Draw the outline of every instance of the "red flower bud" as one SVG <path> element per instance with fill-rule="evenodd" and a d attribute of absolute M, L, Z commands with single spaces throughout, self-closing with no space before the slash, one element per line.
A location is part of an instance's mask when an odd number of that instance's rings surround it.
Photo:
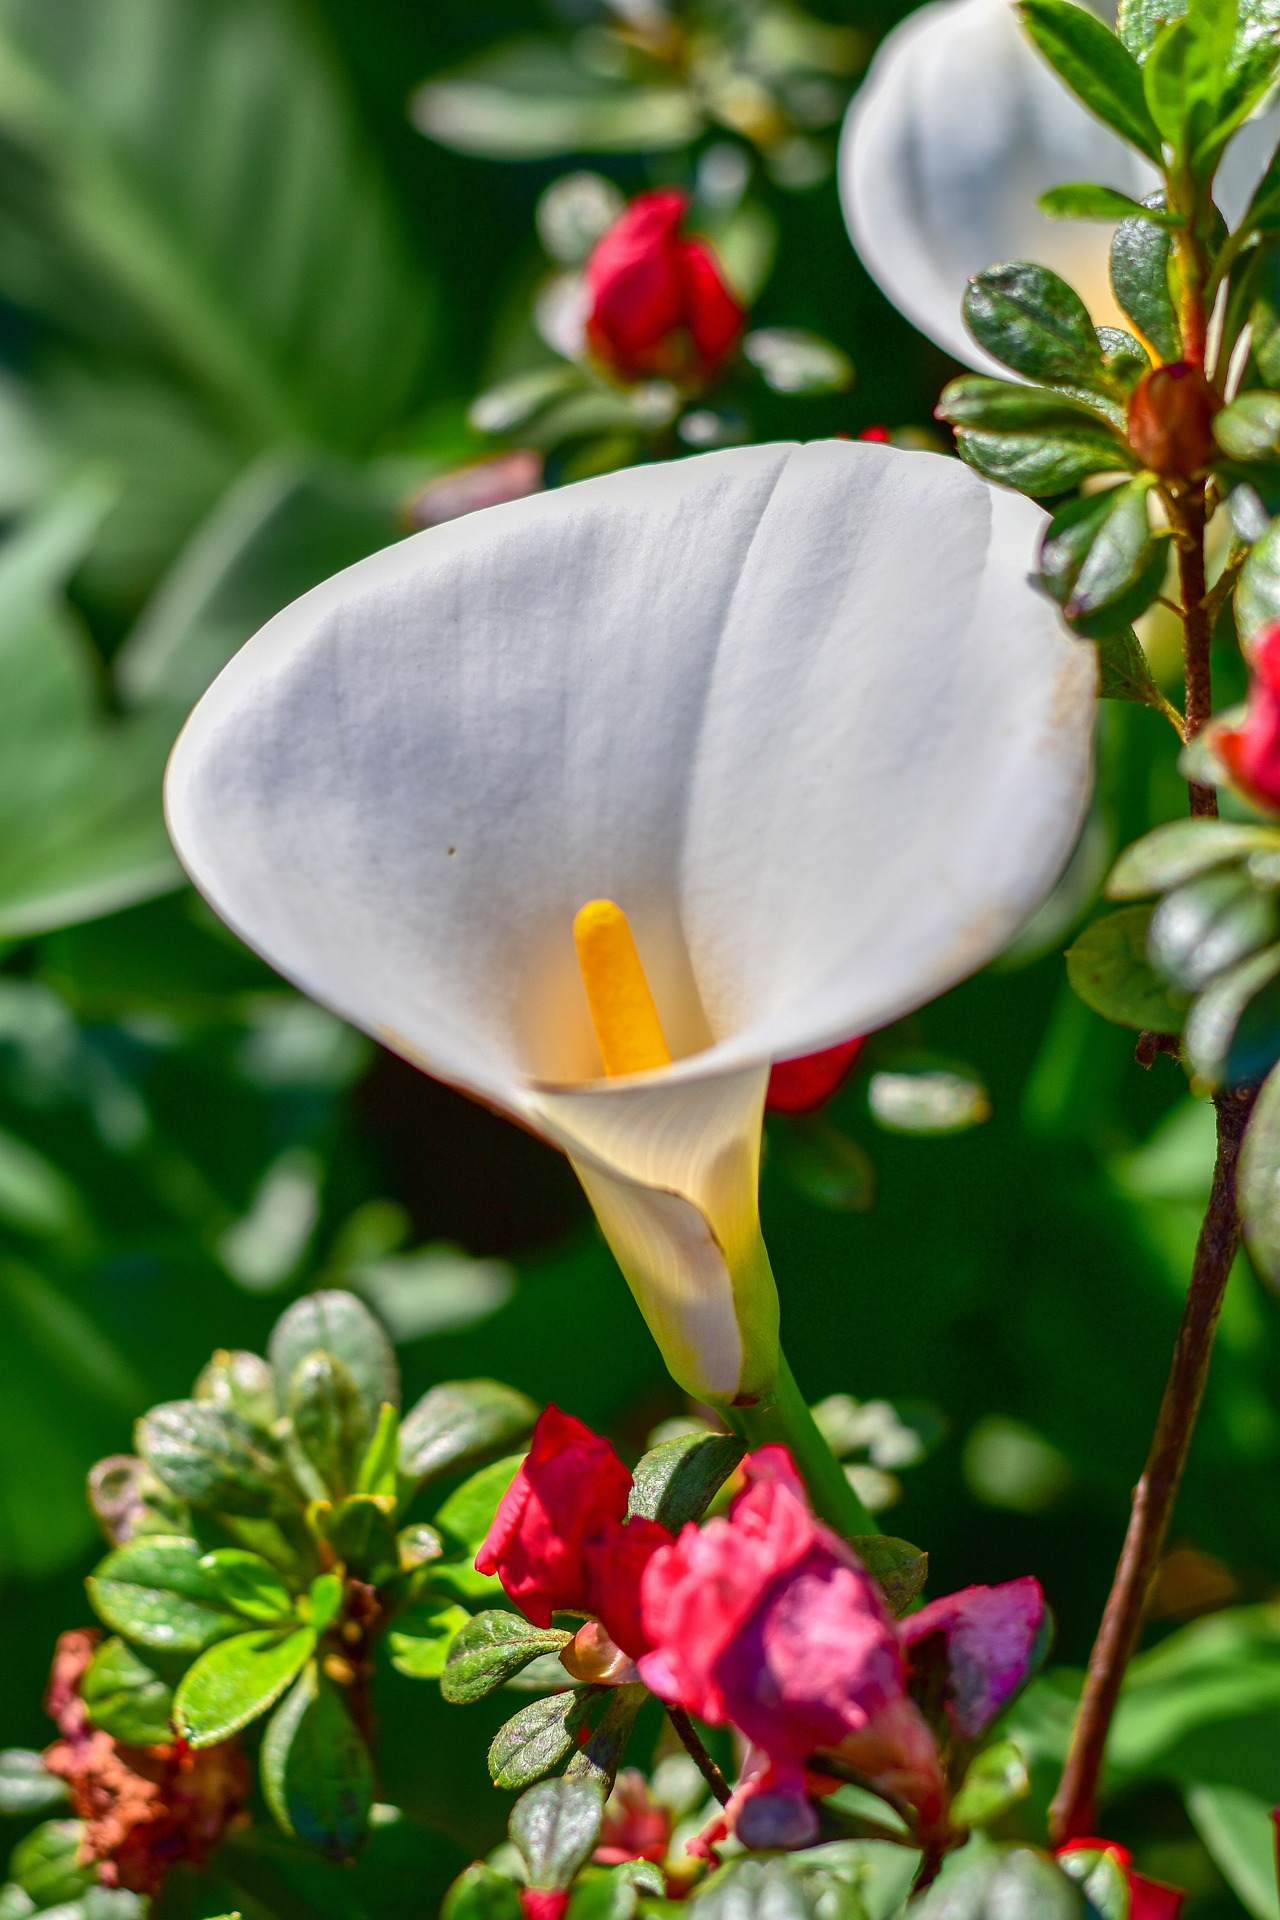
<path fill-rule="evenodd" d="M 1131 396 L 1128 413 L 1128 433 L 1130 445 L 1145 467 L 1166 478 L 1187 478 L 1205 469 L 1217 451 L 1211 425 L 1222 404 L 1200 368 L 1183 360 L 1154 368 L 1140 378 Z"/>
<path fill-rule="evenodd" d="M 570 1891 L 561 1889 L 522 1887 L 519 1891 L 519 1901 L 525 1920 L 562 1920 L 570 1901 Z"/>
<path fill-rule="evenodd" d="M 1109 1854 L 1127 1877 L 1130 1895 L 1129 1920 L 1177 1920 L 1186 1896 L 1183 1891 L 1134 1872 L 1130 1852 L 1117 1844 L 1100 1838 L 1082 1837 L 1067 1843 L 1055 1851 L 1058 1858 L 1077 1852 Z"/>
<path fill-rule="evenodd" d="M 658 376 L 701 384 L 713 375 L 738 341 L 745 315 L 708 244 L 679 232 L 688 199 L 680 192 L 665 190 L 638 196 L 600 239 L 586 264 L 583 276 L 590 305 L 585 324 L 587 340 L 596 356 L 627 380 Z"/>
<path fill-rule="evenodd" d="M 1245 718 L 1238 728 L 1217 728 L 1213 743 L 1236 784 L 1255 802 L 1270 811 L 1280 811 L 1280 621 L 1260 630 L 1248 647 L 1251 678 Z"/>
<path fill-rule="evenodd" d="M 775 1063 L 771 1071 L 766 1098 L 767 1108 L 771 1111 L 796 1114 L 809 1112 L 823 1104 L 835 1094 L 852 1068 L 863 1045 L 863 1038 L 857 1037 L 838 1045 L 798 1059 Z"/>

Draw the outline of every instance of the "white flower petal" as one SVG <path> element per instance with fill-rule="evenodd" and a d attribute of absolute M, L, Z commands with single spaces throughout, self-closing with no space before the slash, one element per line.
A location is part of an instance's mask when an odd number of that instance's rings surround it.
<path fill-rule="evenodd" d="M 933 0 L 888 34 L 850 108 L 841 143 L 840 185 L 847 224 L 863 263 L 890 299 L 919 329 L 958 360 L 981 371 L 1009 375 L 970 338 L 960 315 L 966 280 L 987 265 L 1027 259 L 1053 268 L 1079 290 L 1097 324 L 1127 325 L 1110 290 L 1108 264 L 1112 228 L 1093 222 L 1047 220 L 1036 208 L 1037 196 L 1057 184 L 1095 180 L 1140 199 L 1158 185 L 1157 171 L 1084 108 L 1034 49 L 1007 0 Z M 1280 131 L 1275 111 L 1241 129 L 1227 152 L 1218 196 L 1228 219 L 1240 217 Z"/>

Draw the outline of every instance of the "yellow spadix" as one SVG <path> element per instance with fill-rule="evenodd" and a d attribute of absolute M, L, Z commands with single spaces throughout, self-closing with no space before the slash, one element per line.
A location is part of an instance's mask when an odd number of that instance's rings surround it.
<path fill-rule="evenodd" d="M 670 1065 L 671 1056 L 627 916 L 619 906 L 605 898 L 587 902 L 576 914 L 573 927 L 577 956 L 592 1022 L 606 1076 L 616 1077 Z"/>

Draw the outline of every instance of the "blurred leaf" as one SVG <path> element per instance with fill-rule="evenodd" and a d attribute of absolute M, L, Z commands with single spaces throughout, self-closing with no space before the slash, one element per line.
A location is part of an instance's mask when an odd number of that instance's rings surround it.
<path fill-rule="evenodd" d="M 24 1233 L 41 1238 L 60 1238 L 84 1229 L 81 1201 L 74 1185 L 60 1169 L 25 1142 L 0 1129 L 0 1220 Z"/>
<path fill-rule="evenodd" d="M 441 1910 L 441 1920 L 522 1920 L 517 1887 L 513 1881 L 482 1862 L 478 1861 L 467 1868 L 451 1886 Z"/>
<path fill-rule="evenodd" d="M 875 1168 L 863 1146 L 831 1123 L 824 1113 L 795 1116 L 789 1123 L 770 1132 L 770 1145 L 790 1182 L 814 1204 L 828 1210 L 842 1212 L 866 1212 L 875 1202 Z"/>
<path fill-rule="evenodd" d="M 1157 827 L 1122 853 L 1107 880 L 1106 895 L 1113 900 L 1134 899 L 1165 892 L 1216 867 L 1240 859 L 1254 851 L 1280 850 L 1280 829 L 1223 820 L 1193 819 L 1169 822 Z"/>
<path fill-rule="evenodd" d="M 471 1623 L 472 1617 L 465 1609 L 452 1603 L 427 1598 L 397 1616 L 388 1637 L 393 1666 L 407 1677 L 417 1679 L 440 1679 L 451 1648 L 457 1634 Z"/>
<path fill-rule="evenodd" d="M 319 1350 L 308 1355 L 295 1366 L 289 1380 L 287 1407 L 296 1438 L 332 1496 L 340 1499 L 352 1487 L 369 1434 L 369 1420 L 355 1381 L 343 1363 L 331 1353 Z"/>
<path fill-rule="evenodd" d="M 572 1640 L 572 1633 L 559 1629 L 537 1629 L 515 1613 L 488 1610 L 469 1620 L 453 1638 L 441 1679 L 442 1696 L 454 1704 L 466 1704 L 486 1696 L 544 1653 L 558 1653 Z"/>
<path fill-rule="evenodd" d="M 203 1570 L 208 1573 L 221 1601 L 246 1618 L 264 1623 L 279 1623 L 291 1617 L 295 1609 L 294 1598 L 277 1571 L 257 1554 L 233 1548 L 216 1550 L 205 1555 L 201 1563 Z"/>
<path fill-rule="evenodd" d="M 477 1324 L 498 1310 L 510 1297 L 517 1281 L 514 1271 L 503 1259 L 475 1259 L 446 1242 L 343 1268 L 342 1277 L 370 1300 L 396 1344 Z"/>
<path fill-rule="evenodd" d="M 116 1636 L 99 1644 L 80 1684 L 80 1693 L 93 1724 L 125 1744 L 143 1746 L 171 1741 L 172 1686 L 135 1648 Z"/>
<path fill-rule="evenodd" d="M 919 1068 L 877 1072 L 869 1078 L 867 1093 L 869 1109 L 879 1125 L 892 1132 L 929 1135 L 958 1133 L 988 1120 L 992 1110 L 986 1089 L 971 1070 L 964 1072 L 924 1066 Z"/>
<path fill-rule="evenodd" d="M 280 1412 L 273 1369 L 258 1355 L 249 1351 L 219 1349 L 202 1370 L 193 1389 L 193 1398 L 210 1400 L 217 1405 L 227 1407 L 254 1426 L 269 1430 Z"/>
<path fill-rule="evenodd" d="M 675 1534 L 688 1522 L 701 1520 L 713 1497 L 741 1461 L 745 1449 L 737 1436 L 709 1433 L 693 1433 L 668 1439 L 649 1449 L 636 1464 L 628 1507 L 629 1513 L 655 1520 Z"/>
<path fill-rule="evenodd" d="M 1190 1788 L 1186 1796 L 1187 1810 L 1209 1854 L 1245 1908 L 1258 1920 L 1280 1920 L 1280 1893 L 1277 1888 L 1276 1852 L 1277 1848 L 1276 1827 L 1267 1801 L 1236 1786 L 1206 1783 Z"/>
<path fill-rule="evenodd" d="M 743 340 L 743 353 L 769 386 L 779 393 L 810 395 L 844 391 L 854 382 L 853 364 L 842 351 L 817 334 L 798 328 L 769 327 L 750 331 Z"/>
<path fill-rule="evenodd" d="M 314 1653 L 316 1636 L 309 1628 L 282 1631 L 266 1629 L 237 1634 L 214 1645 L 197 1660 L 180 1683 L 174 1699 L 174 1725 L 191 1746 L 201 1748 L 225 1740 L 265 1712 L 294 1679 Z"/>
<path fill-rule="evenodd" d="M 1016 1743 L 1003 1739 L 979 1753 L 969 1766 L 952 1806 L 952 1818 L 958 1827 L 984 1827 L 999 1819 L 1029 1793 L 1030 1780 L 1024 1759 Z"/>
<path fill-rule="evenodd" d="M 1021 0 L 1020 13 L 1034 44 L 1089 109 L 1158 166 L 1162 158 L 1160 136 L 1144 96 L 1143 73 L 1129 51 L 1095 15 L 1065 0 Z"/>
<path fill-rule="evenodd" d="M 384 1402 L 398 1407 L 400 1398 L 398 1365 L 386 1332 L 356 1295 L 341 1290 L 325 1289 L 304 1296 L 287 1309 L 271 1333 L 268 1354 L 280 1383 L 290 1383 L 298 1366 L 317 1349 L 330 1353 L 340 1360 L 356 1382 L 369 1431 L 373 1430 Z"/>
<path fill-rule="evenodd" d="M 963 1848 L 947 1857 L 939 1877 L 911 1907 L 914 1920 L 992 1920 L 1016 1913 L 1018 1920 L 1084 1920 L 1089 1910 L 1082 1892 L 1053 1860 L 1025 1845 L 997 1846 L 978 1835 Z"/>
<path fill-rule="evenodd" d="M 1101 1920 L 1130 1920 L 1132 1902 L 1129 1874 L 1113 1851 L 1085 1844 L 1061 1856 L 1059 1862 L 1062 1871 L 1079 1885 L 1089 1904 L 1089 1910 L 1098 1914 Z"/>
<path fill-rule="evenodd" d="M 0 283 L 13 299 L 92 339 L 119 342 L 182 371 L 249 440 L 316 437 L 329 444 L 361 446 L 399 413 L 416 380 L 425 342 L 427 296 L 309 14 L 274 0 L 69 0 L 52 10 L 37 0 L 6 0 L 0 15 L 0 129 L 12 153 L 0 187 Z"/>
<path fill-rule="evenodd" d="M 524 1460 L 523 1454 L 505 1456 L 477 1472 L 450 1495 L 434 1516 L 434 1524 L 450 1543 L 455 1551 L 460 1550 L 469 1559 L 474 1558 L 490 1529 L 498 1504 Z"/>
<path fill-rule="evenodd" d="M 1142 205 L 1126 194 L 1102 185 L 1091 183 L 1072 183 L 1055 187 L 1040 195 L 1037 203 L 1041 212 L 1050 218 L 1095 220 L 1111 225 L 1126 217 L 1144 217 Z M 1185 224 L 1181 217 L 1162 212 L 1158 216 L 1161 223 L 1173 226 Z"/>
<path fill-rule="evenodd" d="M 1116 31 L 1123 44 L 1140 64 L 1144 61 L 1160 28 L 1169 20 L 1181 16 L 1186 11 L 1186 0 L 1120 0 L 1117 15 Z"/>
<path fill-rule="evenodd" d="M 1119 306 L 1164 361 L 1178 360 L 1182 347 L 1180 323 L 1168 281 L 1172 242 L 1167 228 L 1147 218 L 1135 218 L 1120 222 L 1113 237 L 1110 256 L 1110 280 Z"/>
<path fill-rule="evenodd" d="M 1280 395 L 1263 392 L 1249 392 L 1239 395 L 1213 418 L 1213 434 L 1223 451 L 1235 460 L 1265 459 L 1280 452 Z"/>
<path fill-rule="evenodd" d="M 0 938 L 17 938 L 109 912 L 180 884 L 181 874 L 167 842 L 160 810 L 160 777 L 168 747 L 168 728 L 150 719 L 124 722 L 106 717 L 101 705 L 90 648 L 61 601 L 60 588 L 88 545 L 102 508 L 99 494 L 82 488 L 0 547 Z"/>
<path fill-rule="evenodd" d="M 712 1874 L 693 1896 L 689 1909 L 701 1920 L 866 1920 L 866 1909 L 855 1882 L 810 1862 L 804 1852 L 770 1859 L 744 1858 L 732 1861 Z"/>
<path fill-rule="evenodd" d="M 25 1749 L 11 1748 L 0 1751 L 0 1815 L 24 1818 L 45 1813 L 67 1803 L 67 1783 L 46 1771 L 41 1753 Z"/>
<path fill-rule="evenodd" d="M 1154 964 L 1182 989 L 1193 992 L 1276 936 L 1278 917 L 1277 902 L 1272 894 L 1255 887 L 1246 871 L 1234 866 L 1205 873 L 1180 885 L 1162 899 L 1153 914 L 1148 936 L 1148 953 Z"/>
<path fill-rule="evenodd" d="M 888 1535 L 855 1536 L 851 1542 L 855 1552 L 881 1588 L 891 1612 L 899 1618 L 924 1589 L 928 1575 L 928 1555 L 907 1542 Z"/>
<path fill-rule="evenodd" d="M 291 1490 L 274 1441 L 230 1408 L 199 1400 L 182 1400 L 154 1407 L 137 1423 L 135 1442 L 139 1454 L 171 1490 L 196 1507 L 261 1517 L 289 1502 Z"/>
<path fill-rule="evenodd" d="M 520 1797 L 509 1818 L 509 1834 L 524 1861 L 532 1887 L 563 1889 L 569 1887 L 594 1850 L 599 1838 L 604 1808 L 604 1795 L 595 1782 L 581 1779 L 560 1779 L 535 1786 Z"/>
<path fill-rule="evenodd" d="M 1066 955 L 1068 981 L 1081 1000 L 1095 1012 L 1120 1025 L 1138 1029 L 1179 1033 L 1185 1018 L 1185 1008 L 1170 997 L 1170 990 L 1147 956 L 1147 941 L 1153 912 L 1150 907 L 1130 907 L 1105 916 L 1084 929 Z"/>
<path fill-rule="evenodd" d="M 1172 723 L 1181 738 L 1182 722 L 1176 710 L 1161 692 L 1150 671 L 1142 645 L 1132 627 L 1124 627 L 1097 640 L 1099 667 L 1099 694 L 1101 698 L 1142 704 L 1162 713 Z"/>
<path fill-rule="evenodd" d="M 338 1689 L 311 1660 L 275 1712 L 264 1734 L 261 1757 L 263 1791 L 273 1814 L 283 1829 L 337 1860 L 350 1857 L 365 1837 L 373 1794 L 373 1766 L 368 1750 Z"/>
<path fill-rule="evenodd" d="M 572 1689 L 534 1700 L 497 1731 L 488 1753 L 489 1772 L 496 1786 L 518 1791 L 544 1777 L 569 1757 L 587 1733 L 590 1708 L 597 1704 L 602 1689 Z"/>
<path fill-rule="evenodd" d="M 85 1827 L 79 1820 L 46 1821 L 23 1837 L 14 1848 L 9 1865 L 9 1876 L 40 1908 L 53 1907 L 77 1900 L 97 1879 L 95 1866 L 79 1864 L 78 1854 Z"/>
<path fill-rule="evenodd" d="M 1280 947 L 1272 947 L 1245 959 L 1216 975 L 1198 996 L 1187 1015 L 1184 1034 L 1187 1053 L 1196 1071 L 1213 1084 L 1235 1084 L 1259 1078 L 1270 1070 L 1280 1056 Z"/>
<path fill-rule="evenodd" d="M 89 1599 L 105 1624 L 128 1639 L 160 1651 L 197 1653 L 223 1636 L 238 1631 L 239 1619 L 221 1600 L 211 1576 L 202 1566 L 203 1550 L 196 1541 L 179 1537 L 143 1536 L 108 1554 L 87 1582 Z"/>
<path fill-rule="evenodd" d="M 683 147 L 701 132 L 704 117 L 691 94 L 670 85 L 627 87 L 596 77 L 550 40 L 529 38 L 490 48 L 472 62 L 421 86 L 412 99 L 412 114 L 419 131 L 455 151 L 506 160 L 601 152 L 651 152 Z"/>
<path fill-rule="evenodd" d="M 1276 517 L 1250 551 L 1236 588 L 1235 609 L 1241 639 L 1247 641 L 1264 626 L 1280 618 L 1280 517 Z"/>
<path fill-rule="evenodd" d="M 360 1461 L 356 1478 L 356 1493 L 395 1499 L 398 1483 L 399 1417 L 395 1407 L 384 1401 L 364 1454 Z"/>
<path fill-rule="evenodd" d="M 355 1495 L 335 1505 L 324 1521 L 324 1534 L 334 1554 L 354 1572 L 367 1579 L 385 1579 L 398 1564 L 394 1518 L 394 1498 L 389 1495 Z"/>
<path fill-rule="evenodd" d="M 1280 1073 L 1272 1072 L 1263 1084 L 1249 1121 L 1241 1149 L 1239 1172 L 1239 1203 L 1248 1249 L 1258 1269 L 1273 1287 L 1280 1285 Z"/>
<path fill-rule="evenodd" d="M 495 1380 L 443 1382 L 428 1390 L 403 1419 L 399 1439 L 399 1468 L 404 1477 L 426 1482 L 475 1463 L 494 1448 L 505 1448 L 528 1435 L 537 1416 L 537 1405 L 515 1389 Z"/>

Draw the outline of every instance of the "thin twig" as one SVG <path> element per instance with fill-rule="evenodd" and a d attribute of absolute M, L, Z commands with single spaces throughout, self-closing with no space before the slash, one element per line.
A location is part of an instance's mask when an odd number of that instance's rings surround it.
<path fill-rule="evenodd" d="M 1216 1096 L 1218 1149 L 1210 1200 L 1198 1240 L 1188 1296 L 1146 1466 L 1135 1492 L 1125 1543 L 1092 1654 L 1066 1765 L 1049 1817 L 1055 1846 L 1094 1832 L 1098 1784 L 1107 1738 L 1128 1662 L 1136 1648 L 1151 1582 L 1161 1557 L 1206 1382 L 1215 1328 L 1241 1234 L 1235 1186 L 1240 1142 L 1255 1096 L 1254 1088 Z"/>
<path fill-rule="evenodd" d="M 721 1770 L 703 1744 L 687 1712 L 678 1706 L 668 1705 L 666 1710 L 671 1723 L 686 1750 L 694 1761 L 713 1795 L 721 1806 L 727 1805 L 731 1795 L 731 1790 Z"/>

